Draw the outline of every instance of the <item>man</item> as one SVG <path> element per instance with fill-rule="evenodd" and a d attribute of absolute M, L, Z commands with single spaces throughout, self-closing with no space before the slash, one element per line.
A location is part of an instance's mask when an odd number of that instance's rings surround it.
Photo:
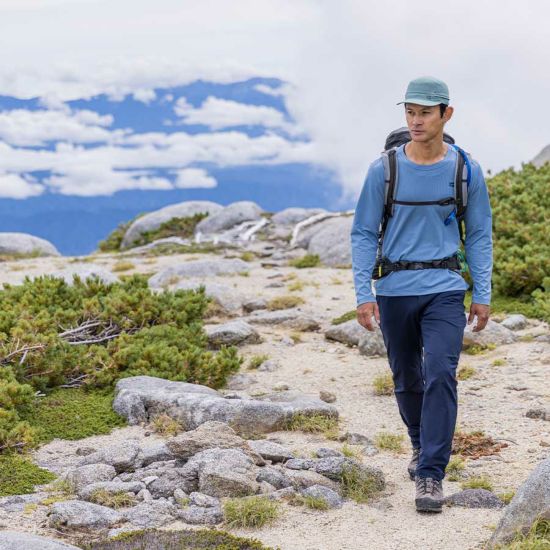
<path fill-rule="evenodd" d="M 357 203 L 351 231 L 352 263 L 357 302 L 357 322 L 370 331 L 375 330 L 373 317 L 380 326 L 387 351 L 399 413 L 407 428 L 413 449 L 413 457 L 407 469 L 416 486 L 415 504 L 418 511 L 442 511 L 443 491 L 442 482 L 450 456 L 457 415 L 457 389 L 456 372 L 465 328 L 464 297 L 468 285 L 457 268 L 415 266 L 392 271 L 374 281 L 376 296 L 372 293 L 371 282 L 378 242 L 378 233 L 384 209 L 385 179 L 382 158 L 371 163 Z M 432 77 L 422 77 L 409 82 L 404 101 L 406 118 L 411 140 L 396 149 L 398 181 L 393 214 L 387 223 L 382 244 L 382 256 L 393 265 L 411 266 L 400 261 L 428 262 L 454 256 L 460 245 L 457 220 L 452 217 L 454 204 L 433 204 L 454 193 L 456 149 L 443 141 L 444 126 L 452 117 L 454 110 L 449 104 L 449 92 L 446 83 Z M 477 319 L 472 331 L 480 331 L 486 326 L 490 311 L 492 255 L 491 211 L 487 189 L 480 165 L 472 158 L 465 216 L 465 254 L 473 281 L 472 304 L 469 311 L 468 324 Z M 432 204 L 410 204 L 424 201 Z"/>

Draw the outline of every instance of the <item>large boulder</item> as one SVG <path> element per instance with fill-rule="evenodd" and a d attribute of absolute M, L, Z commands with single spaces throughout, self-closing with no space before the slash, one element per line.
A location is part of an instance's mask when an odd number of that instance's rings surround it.
<path fill-rule="evenodd" d="M 35 254 L 42 256 L 61 256 L 60 253 L 53 244 L 46 240 L 26 233 L 16 232 L 0 232 L 0 254 L 28 255 Z"/>
<path fill-rule="evenodd" d="M 538 516 L 550 521 L 550 458 L 547 458 L 534 469 L 528 478 L 517 491 L 506 509 L 489 542 L 489 547 L 493 548 L 511 541 L 518 531 L 527 532 Z"/>
<path fill-rule="evenodd" d="M 512 331 L 524 329 L 528 323 L 527 319 L 524 315 L 520 314 L 512 314 L 514 315 L 507 316 L 500 324 L 506 328 L 512 330 Z"/>
<path fill-rule="evenodd" d="M 230 204 L 207 217 L 199 222 L 195 228 L 195 235 L 216 233 L 232 227 L 246 221 L 255 220 L 259 220 L 263 211 L 262 207 L 251 201 L 239 201 Z"/>
<path fill-rule="evenodd" d="M 321 228 L 312 237 L 309 241 L 307 249 L 309 254 L 318 254 L 323 265 L 332 266 L 351 264 L 351 248 L 350 235 L 353 218 L 352 216 L 338 216 L 324 222 Z"/>
<path fill-rule="evenodd" d="M 276 392 L 253 399 L 227 399 L 215 390 L 202 385 L 176 382 L 144 376 L 120 379 L 116 385 L 113 407 L 116 412 L 127 418 L 130 424 L 148 421 L 151 415 L 164 412 L 181 422 L 187 430 L 191 430 L 210 420 L 215 420 L 229 424 L 236 431 L 241 434 L 256 434 L 283 429 L 287 422 L 298 414 L 318 414 L 329 417 L 338 417 L 338 410 L 333 405 L 326 403 L 318 398 L 296 392 Z"/>
<path fill-rule="evenodd" d="M 181 203 L 170 205 L 153 212 L 144 215 L 136 219 L 127 230 L 124 236 L 120 248 L 125 249 L 130 247 L 138 240 L 142 233 L 157 229 L 163 223 L 173 218 L 189 217 L 202 212 L 212 215 L 223 209 L 222 205 L 209 201 L 186 201 Z"/>
<path fill-rule="evenodd" d="M 221 275 L 234 274 L 242 272 L 248 272 L 250 268 L 249 263 L 237 258 L 225 259 L 191 260 L 178 265 L 169 267 L 152 276 L 148 281 L 149 287 L 154 288 L 161 288 L 165 286 L 178 283 L 180 278 L 195 277 L 207 277 Z"/>

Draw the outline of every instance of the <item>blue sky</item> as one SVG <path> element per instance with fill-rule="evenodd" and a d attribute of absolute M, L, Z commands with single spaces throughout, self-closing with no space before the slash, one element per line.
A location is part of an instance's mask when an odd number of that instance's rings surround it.
<path fill-rule="evenodd" d="M 429 73 L 448 82 L 455 114 L 446 129 L 486 170 L 497 171 L 532 159 L 550 140 L 547 132 L 549 115 L 539 102 L 550 93 L 550 74 L 544 70 L 550 39 L 546 26 L 550 8 L 545 0 L 530 0 L 523 3 L 465 0 L 457 5 L 428 0 L 415 3 L 399 0 L 392 10 L 374 0 L 232 0 L 158 0 L 154 3 L 144 0 L 4 0 L 0 3 L 5 48 L 0 48 L 0 200 L 29 200 L 42 196 L 107 197 L 128 191 L 159 193 L 176 191 L 209 194 L 226 185 L 252 186 L 243 180 L 272 185 L 264 198 L 278 198 L 277 173 L 298 187 L 317 181 L 319 190 L 335 185 L 339 193 L 330 192 L 332 208 L 348 207 L 358 195 L 368 166 L 378 155 L 388 132 L 404 124 L 402 106 L 397 106 L 410 79 Z M 240 185 L 233 177 L 243 173 Z"/>

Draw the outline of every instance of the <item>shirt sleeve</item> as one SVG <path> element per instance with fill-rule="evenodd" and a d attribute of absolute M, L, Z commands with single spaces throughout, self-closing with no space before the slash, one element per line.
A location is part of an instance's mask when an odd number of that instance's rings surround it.
<path fill-rule="evenodd" d="M 376 302 L 371 286 L 372 271 L 375 263 L 379 228 L 383 212 L 384 202 L 384 172 L 381 160 L 377 160 L 370 165 L 356 205 L 350 236 L 351 240 L 352 264 L 354 283 L 356 295 L 357 306 L 367 302 Z"/>
<path fill-rule="evenodd" d="M 468 200 L 465 215 L 465 252 L 473 282 L 472 303 L 489 305 L 491 298 L 491 279 L 493 259 L 492 226 L 492 214 L 487 186 L 480 166 L 476 162 L 472 162 L 472 180 L 468 192 Z"/>

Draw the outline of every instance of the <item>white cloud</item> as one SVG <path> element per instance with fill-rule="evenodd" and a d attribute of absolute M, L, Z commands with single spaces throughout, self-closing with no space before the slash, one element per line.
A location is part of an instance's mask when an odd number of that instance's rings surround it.
<path fill-rule="evenodd" d="M 44 190 L 43 186 L 37 183 L 28 180 L 17 174 L 7 173 L 0 173 L 0 198 L 7 198 L 22 199 L 42 194 Z"/>
<path fill-rule="evenodd" d="M 265 84 L 257 84 L 253 87 L 259 92 L 267 95 L 276 96 L 274 97 L 282 96 L 284 92 L 284 86 L 280 86 L 276 88 L 269 86 Z"/>
<path fill-rule="evenodd" d="M 217 182 L 215 178 L 209 175 L 205 170 L 194 168 L 188 168 L 177 171 L 177 177 L 175 185 L 176 188 L 213 188 L 217 186 Z"/>
<path fill-rule="evenodd" d="M 134 91 L 132 95 L 135 100 L 147 104 L 156 99 L 156 92 L 152 89 L 139 89 Z"/>
<path fill-rule="evenodd" d="M 271 107 L 246 104 L 220 98 L 209 96 L 198 108 L 194 108 L 184 97 L 178 99 L 174 107 L 175 113 L 182 118 L 186 124 L 200 124 L 205 125 L 215 130 L 236 126 L 248 126 L 259 125 L 268 128 L 276 128 L 295 133 L 292 124 L 286 121 L 283 114 L 279 111 Z"/>
<path fill-rule="evenodd" d="M 123 136 L 125 132 L 120 130 L 111 131 L 104 128 L 111 125 L 113 120 L 111 115 L 103 115 L 87 110 L 76 111 L 72 113 L 68 110 L 41 110 L 31 111 L 24 109 L 15 109 L 10 111 L 0 112 L 0 138 L 6 142 L 18 146 L 40 146 L 45 144 L 49 141 L 66 140 L 77 143 L 105 142 L 115 138 Z"/>

